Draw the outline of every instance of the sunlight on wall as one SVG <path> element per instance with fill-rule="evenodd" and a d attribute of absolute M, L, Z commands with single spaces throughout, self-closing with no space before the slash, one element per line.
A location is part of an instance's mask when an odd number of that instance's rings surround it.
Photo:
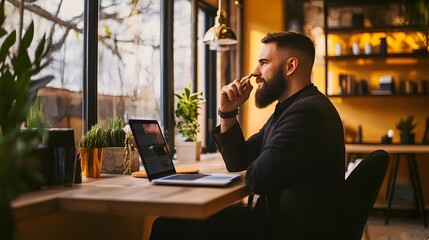
<path fill-rule="evenodd" d="M 243 21 L 245 24 L 243 35 L 244 40 L 243 61 L 243 74 L 250 74 L 258 63 L 259 54 L 263 45 L 260 41 L 266 34 L 268 32 L 277 32 L 283 30 L 283 1 L 273 0 L 262 1 L 258 0 L 248 0 L 244 6 L 244 17 Z M 274 112 L 274 104 L 264 109 L 256 109 L 254 102 L 254 93 L 256 89 L 255 87 L 249 99 L 242 108 L 241 123 L 245 137 L 249 137 L 260 129 L 269 117 Z M 253 80 L 252 84 L 256 87 Z"/>

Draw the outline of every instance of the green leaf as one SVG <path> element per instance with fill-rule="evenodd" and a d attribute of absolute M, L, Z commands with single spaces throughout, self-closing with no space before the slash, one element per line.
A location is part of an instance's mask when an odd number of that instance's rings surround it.
<path fill-rule="evenodd" d="M 3 26 L 4 20 L 5 22 L 5 17 L 4 8 L 5 0 L 1 0 L 0 7 L 1 11 L 0 9 L 0 26 Z"/>
<path fill-rule="evenodd" d="M 44 34 L 43 36 L 36 48 L 35 53 L 35 59 L 34 61 L 37 66 L 41 65 L 40 64 L 40 60 L 41 62 L 42 55 L 44 51 L 46 41 L 45 36 Z"/>
<path fill-rule="evenodd" d="M 5 62 L 6 56 L 8 55 L 9 51 L 10 48 L 15 44 L 16 40 L 16 31 L 12 31 L 7 37 L 3 43 L 0 49 L 0 61 L 1 63 Z"/>
<path fill-rule="evenodd" d="M 32 20 L 24 35 L 21 41 L 20 50 L 20 52 L 25 51 L 29 48 L 33 39 L 34 33 L 34 23 Z"/>
<path fill-rule="evenodd" d="M 12 58 L 11 62 L 16 75 L 20 76 L 19 75 L 29 72 L 30 69 L 32 65 L 31 61 L 27 52 L 28 51 L 20 51 L 18 55 Z"/>
<path fill-rule="evenodd" d="M 31 93 L 37 92 L 37 90 L 43 87 L 48 84 L 48 83 L 54 79 L 54 76 L 49 75 L 37 80 L 30 81 L 28 92 Z"/>

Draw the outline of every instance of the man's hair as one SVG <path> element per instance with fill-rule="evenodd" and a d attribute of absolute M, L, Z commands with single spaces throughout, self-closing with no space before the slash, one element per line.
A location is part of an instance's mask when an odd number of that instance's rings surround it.
<path fill-rule="evenodd" d="M 305 53 L 314 61 L 315 55 L 315 51 L 314 42 L 307 36 L 299 33 L 291 32 L 277 32 L 273 33 L 269 33 L 260 41 L 265 44 L 272 42 L 276 42 L 277 48 L 285 48 L 296 49 Z"/>

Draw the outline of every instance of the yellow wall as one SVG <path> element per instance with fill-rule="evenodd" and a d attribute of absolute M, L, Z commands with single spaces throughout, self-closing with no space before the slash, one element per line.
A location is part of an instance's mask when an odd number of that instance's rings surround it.
<path fill-rule="evenodd" d="M 243 56 L 243 73 L 247 74 L 251 73 L 258 63 L 259 54 L 262 47 L 261 39 L 265 36 L 267 32 L 276 32 L 284 30 L 283 9 L 283 1 L 279 0 L 266 0 L 262 1 L 258 0 L 248 0 L 244 2 L 244 15 L 243 22 L 244 26 L 243 37 L 244 41 Z M 244 105 L 242 109 L 242 120 L 241 122 L 245 136 L 248 137 L 260 129 L 274 110 L 274 104 L 264 109 L 257 109 L 254 104 L 254 90 L 249 100 Z"/>

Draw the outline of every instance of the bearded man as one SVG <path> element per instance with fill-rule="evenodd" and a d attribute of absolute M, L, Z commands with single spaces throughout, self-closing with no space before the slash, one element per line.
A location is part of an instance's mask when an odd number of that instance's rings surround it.
<path fill-rule="evenodd" d="M 186 220 L 178 221 L 170 219 L 181 237 L 199 239 L 341 239 L 338 208 L 338 197 L 344 180 L 345 148 L 342 122 L 338 113 L 332 103 L 311 82 L 312 69 L 315 57 L 314 43 L 310 38 L 302 34 L 291 32 L 267 33 L 261 41 L 264 45 L 260 54 L 258 64 L 251 74 L 235 80 L 221 89 L 219 107 L 220 125 L 213 130 L 212 134 L 222 155 L 228 171 L 246 171 L 246 183 L 250 190 L 258 196 L 255 208 L 230 207 L 208 219 L 203 221 Z M 258 108 L 263 108 L 277 101 L 275 110 L 261 130 L 245 140 L 237 116 L 239 107 L 248 100 L 254 88 L 250 80 L 255 76 L 257 87 L 255 94 L 255 103 Z M 153 240 L 159 235 L 160 221 L 154 225 Z"/>

